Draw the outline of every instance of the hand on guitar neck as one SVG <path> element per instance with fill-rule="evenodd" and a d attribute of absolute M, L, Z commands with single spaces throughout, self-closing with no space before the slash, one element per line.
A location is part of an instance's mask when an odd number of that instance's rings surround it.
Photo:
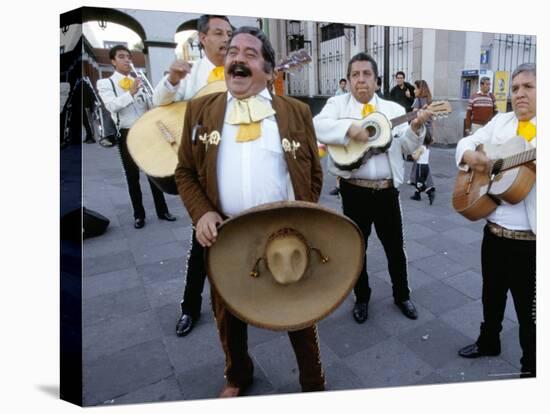
<path fill-rule="evenodd" d="M 463 153 L 462 161 L 470 167 L 470 169 L 474 170 L 480 173 L 489 173 L 492 168 L 492 162 L 483 151 L 476 151 L 468 150 Z"/>
<path fill-rule="evenodd" d="M 428 109 L 424 109 L 422 110 L 418 110 L 416 113 L 416 118 L 411 121 L 410 125 L 413 130 L 417 135 L 423 124 L 429 120 L 433 115 L 433 113 Z"/>

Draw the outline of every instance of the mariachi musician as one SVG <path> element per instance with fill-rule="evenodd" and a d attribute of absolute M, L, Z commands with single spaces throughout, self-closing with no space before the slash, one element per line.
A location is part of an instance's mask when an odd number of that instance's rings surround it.
<path fill-rule="evenodd" d="M 417 311 L 411 300 L 407 277 L 407 266 L 403 235 L 401 210 L 398 187 L 403 182 L 404 170 L 403 154 L 413 153 L 420 145 L 426 132 L 424 123 L 431 115 L 426 111 L 418 111 L 417 116 L 409 125 L 405 124 L 394 127 L 391 132 L 393 139 L 388 150 L 363 161 L 359 168 L 353 171 L 345 171 L 340 169 L 329 160 L 330 172 L 340 177 L 340 192 L 342 199 L 344 214 L 357 223 L 361 230 L 367 245 L 373 222 L 386 253 L 393 290 L 393 295 L 395 303 L 404 315 L 412 319 L 417 319 Z M 381 112 L 390 119 L 405 114 L 405 110 L 400 105 L 380 98 L 376 94 L 378 70 L 376 61 L 367 53 L 359 53 L 349 61 L 347 72 L 351 93 L 330 98 L 324 108 L 314 119 L 315 130 L 319 141 L 331 145 L 345 145 L 352 139 L 366 142 L 370 139 L 367 131 L 356 123 L 373 111 Z M 368 315 L 368 303 L 371 295 L 365 258 L 364 266 L 354 289 L 356 300 L 353 311 L 353 316 L 357 323 L 365 322 Z"/>
<path fill-rule="evenodd" d="M 224 80 L 224 62 L 228 40 L 232 33 L 232 26 L 226 16 L 210 15 L 203 15 L 198 19 L 197 26 L 201 46 L 206 55 L 191 67 L 187 61 L 177 60 L 169 67 L 169 72 L 157 85 L 153 94 L 153 104 L 158 105 L 166 105 L 175 101 L 190 100 L 203 87 L 211 82 Z M 204 251 L 202 247 L 197 241 L 193 230 L 190 250 L 187 257 L 187 269 L 186 282 L 181 305 L 181 313 L 176 326 L 176 335 L 183 336 L 189 334 L 200 315 L 202 300 L 202 292 L 206 276 L 206 271 L 204 265 Z"/>
<path fill-rule="evenodd" d="M 501 351 L 500 337 L 508 290 L 511 291 L 519 324 L 520 343 L 523 354 L 521 360 L 521 377 L 531 377 L 536 375 L 536 319 L 535 315 L 536 241 L 536 181 L 525 199 L 516 204 L 509 204 L 503 200 L 487 218 L 481 249 L 482 271 L 483 284 L 482 289 L 483 320 L 477 341 L 459 350 L 459 355 L 466 358 L 473 358 L 499 355 Z M 520 141 L 526 140 L 526 148 L 536 147 L 536 64 L 528 63 L 519 65 L 512 73 L 512 112 L 498 114 L 485 126 L 479 129 L 472 135 L 464 138 L 458 143 L 456 151 L 456 161 L 459 168 L 466 171 L 472 169 L 477 172 L 488 173 L 491 168 L 491 160 L 481 151 L 476 151 L 477 146 L 481 144 L 505 145 L 512 138 L 520 136 Z"/>
<path fill-rule="evenodd" d="M 142 201 L 142 194 L 139 182 L 139 169 L 128 151 L 127 138 L 129 130 L 136 121 L 147 109 L 147 99 L 141 87 L 142 79 L 132 77 L 131 52 L 124 45 L 117 45 L 110 49 L 109 56 L 115 69 L 114 73 L 110 78 L 97 80 L 97 89 L 100 96 L 111 115 L 120 132 L 120 138 L 118 146 L 124 170 L 134 214 L 134 228 L 139 229 L 145 226 L 145 212 Z M 173 221 L 177 219 L 169 213 L 163 194 L 150 179 L 148 179 L 152 193 L 155 207 L 158 218 L 162 220 Z"/>

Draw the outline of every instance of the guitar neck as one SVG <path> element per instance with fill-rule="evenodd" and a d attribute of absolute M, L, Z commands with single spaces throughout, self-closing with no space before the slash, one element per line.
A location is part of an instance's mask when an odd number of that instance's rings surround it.
<path fill-rule="evenodd" d="M 417 117 L 417 111 L 413 111 L 397 117 L 390 120 L 392 127 L 394 127 L 404 123 L 412 120 Z"/>
<path fill-rule="evenodd" d="M 536 147 L 528 150 L 502 159 L 502 166 L 499 171 L 503 171 L 508 170 L 529 162 L 535 160 L 536 160 Z"/>

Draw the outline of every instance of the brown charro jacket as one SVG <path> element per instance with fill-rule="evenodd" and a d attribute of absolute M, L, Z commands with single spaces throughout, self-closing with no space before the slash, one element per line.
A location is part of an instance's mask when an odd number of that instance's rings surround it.
<path fill-rule="evenodd" d="M 175 178 L 179 194 L 194 224 L 208 211 L 215 211 L 221 214 L 217 177 L 217 164 L 218 146 L 217 139 L 221 138 L 227 102 L 227 92 L 207 95 L 190 101 L 187 106 L 181 143 L 178 154 L 178 164 L 175 171 Z M 296 200 L 318 202 L 322 185 L 322 171 L 319 160 L 317 142 L 309 106 L 290 97 L 272 96 L 272 106 L 276 113 L 275 116 L 279 131 L 282 146 Z M 292 143 L 300 145 L 294 152 L 290 150 Z"/>

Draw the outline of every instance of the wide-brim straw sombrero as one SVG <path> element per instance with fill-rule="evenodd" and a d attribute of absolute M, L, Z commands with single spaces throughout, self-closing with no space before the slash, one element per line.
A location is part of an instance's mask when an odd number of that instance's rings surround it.
<path fill-rule="evenodd" d="M 219 227 L 217 241 L 206 251 L 207 272 L 210 282 L 231 312 L 240 319 L 257 327 L 275 330 L 297 330 L 311 325 L 330 314 L 347 296 L 355 284 L 363 265 L 365 250 L 364 240 L 360 231 L 353 221 L 334 211 L 310 202 L 286 201 L 258 206 L 228 220 Z"/>

